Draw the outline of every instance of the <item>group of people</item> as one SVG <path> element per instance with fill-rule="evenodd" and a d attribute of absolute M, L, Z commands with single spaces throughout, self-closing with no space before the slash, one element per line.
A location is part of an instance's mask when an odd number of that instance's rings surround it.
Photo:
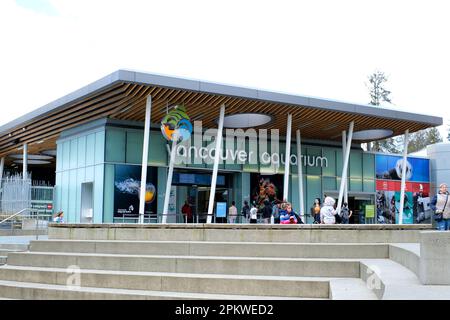
<path fill-rule="evenodd" d="M 244 201 L 244 205 L 241 212 L 242 217 L 246 220 L 246 222 L 254 224 L 257 223 L 258 218 L 258 214 L 260 214 L 263 220 L 263 224 L 303 224 L 301 217 L 292 209 L 292 204 L 286 201 L 281 202 L 277 203 L 272 203 L 267 199 L 265 199 L 263 208 L 258 208 L 256 202 L 253 202 L 251 208 L 248 201 Z M 235 202 L 233 201 L 231 206 L 229 210 L 229 218 L 233 214 L 237 214 L 237 210 L 235 210 Z M 232 220 L 235 221 L 230 219 L 230 224 Z"/>
<path fill-rule="evenodd" d="M 343 224 L 349 224 L 350 219 L 352 215 L 352 212 L 349 208 L 347 202 L 344 202 L 339 214 L 336 208 L 336 202 L 334 198 L 326 196 L 322 205 L 320 198 L 316 198 L 312 207 L 310 211 L 313 218 L 314 216 L 314 224 L 336 224 L 338 223 Z"/>

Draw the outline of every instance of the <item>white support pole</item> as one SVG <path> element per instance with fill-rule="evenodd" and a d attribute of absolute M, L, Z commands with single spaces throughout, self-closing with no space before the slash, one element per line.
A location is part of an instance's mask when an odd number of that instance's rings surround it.
<path fill-rule="evenodd" d="M 27 172 L 28 170 L 28 145 L 26 142 L 23 146 L 23 180 L 26 180 L 28 176 Z"/>
<path fill-rule="evenodd" d="M 2 183 L 4 168 L 5 159 L 3 156 L 0 161 L 0 190 L 1 188 Z"/>
<path fill-rule="evenodd" d="M 304 216 L 305 213 L 304 208 L 303 186 L 303 163 L 301 160 L 301 134 L 300 130 L 296 131 L 297 153 L 297 157 L 298 179 L 299 196 L 300 208 L 300 216 L 301 218 L 304 223 L 306 222 Z"/>
<path fill-rule="evenodd" d="M 174 139 L 172 143 L 172 147 L 170 155 L 168 174 L 166 185 L 165 197 L 163 211 L 162 222 L 163 224 L 167 223 L 168 211 L 172 182 L 174 168 L 174 164 L 176 155 L 177 143 L 177 138 L 179 137 L 174 136 Z"/>
<path fill-rule="evenodd" d="M 4 167 L 5 159 L 3 156 L 0 161 L 0 200 L 2 199 L 1 195 L 2 191 L 2 185 L 3 177 Z"/>
<path fill-rule="evenodd" d="M 348 138 L 345 151 L 345 156 L 344 160 L 340 186 L 339 193 L 339 195 L 337 207 L 337 213 L 340 214 L 341 210 L 344 191 L 345 187 L 346 179 L 346 174 L 348 170 L 348 166 L 351 147 L 352 136 L 353 136 L 354 121 L 352 121 L 349 127 Z"/>
<path fill-rule="evenodd" d="M 408 146 L 409 130 L 406 130 L 404 136 L 404 140 L 403 161 L 402 170 L 401 189 L 400 200 L 399 215 L 399 219 L 398 224 L 403 224 L 404 199 L 405 198 L 406 178 L 406 168 L 407 160 Z"/>
<path fill-rule="evenodd" d="M 288 113 L 287 124 L 286 140 L 285 153 L 285 162 L 284 179 L 283 200 L 288 200 L 289 188 L 289 170 L 290 166 L 291 148 L 291 142 L 292 120 L 292 115 Z"/>
<path fill-rule="evenodd" d="M 225 105 L 222 105 L 220 109 L 220 113 L 217 133 L 215 147 L 215 155 L 213 169 L 209 201 L 208 206 L 208 210 L 207 223 L 212 223 L 212 218 L 214 206 L 215 193 L 216 187 L 218 170 L 221 152 L 222 152 L 222 142 L 223 138 L 222 136 L 224 119 L 225 109 Z"/>
<path fill-rule="evenodd" d="M 345 160 L 345 153 L 347 141 L 346 131 L 342 131 L 342 149 L 343 163 Z M 347 203 L 348 203 L 348 170 L 345 175 L 345 179 L 344 196 L 344 202 Z"/>
<path fill-rule="evenodd" d="M 142 224 L 144 223 L 145 206 L 146 182 L 147 174 L 148 156 L 150 135 L 151 113 L 152 100 L 149 94 L 146 101 L 145 124 L 144 129 L 143 150 L 142 159 L 141 180 L 140 191 L 139 214 L 139 223 Z"/>

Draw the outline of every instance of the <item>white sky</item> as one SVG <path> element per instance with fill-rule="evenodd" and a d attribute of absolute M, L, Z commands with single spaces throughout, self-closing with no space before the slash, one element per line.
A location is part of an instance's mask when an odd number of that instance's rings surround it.
<path fill-rule="evenodd" d="M 367 76 L 376 69 L 384 71 L 390 77 L 386 87 L 392 91 L 392 101 L 399 109 L 444 117 L 444 126 L 440 128 L 445 139 L 450 107 L 448 95 L 450 87 L 450 2 L 446 0 L 403 1 L 399 0 L 349 1 L 245 1 L 241 0 L 213 1 L 186 1 L 38 0 L 0 0 L 0 70 L 1 106 L 0 125 L 69 93 L 118 69 L 123 68 L 306 95 L 366 104 L 370 100 L 366 86 Z"/>

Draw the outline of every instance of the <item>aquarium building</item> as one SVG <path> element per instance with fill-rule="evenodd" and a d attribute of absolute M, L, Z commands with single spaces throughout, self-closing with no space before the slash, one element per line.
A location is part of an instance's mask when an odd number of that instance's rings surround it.
<path fill-rule="evenodd" d="M 442 124 L 442 118 L 370 106 L 213 83 L 124 70 L 119 70 L 70 94 L 0 127 L 0 152 L 2 177 L 15 172 L 31 172 L 32 179 L 46 179 L 54 185 L 53 212 L 64 211 L 66 222 L 83 223 L 166 223 L 183 222 L 183 206 L 188 202 L 193 222 L 224 222 L 231 202 L 235 201 L 239 213 L 244 201 L 254 202 L 260 207 L 266 198 L 273 202 L 284 200 L 292 202 L 295 211 L 301 213 L 307 223 L 312 223 L 310 208 L 315 198 L 335 197 L 340 204 L 346 200 L 354 211 L 351 223 L 376 223 L 383 220 L 390 223 L 414 223 L 418 196 L 426 200 L 436 187 L 430 172 L 430 161 L 426 158 L 381 154 L 363 150 L 360 144 L 404 134 L 406 142 L 408 134 Z"/>

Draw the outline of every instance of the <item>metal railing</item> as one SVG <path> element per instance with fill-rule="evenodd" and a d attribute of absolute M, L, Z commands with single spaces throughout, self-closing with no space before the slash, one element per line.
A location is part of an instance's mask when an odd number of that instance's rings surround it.
<path fill-rule="evenodd" d="M 8 236 L 19 235 L 35 235 L 37 240 L 40 235 L 48 233 L 48 223 L 52 221 L 53 215 L 51 214 L 42 214 L 35 210 L 26 208 L 19 211 L 11 215 L 0 215 L 0 231 L 9 231 Z M 16 230 L 21 230 L 20 232 Z"/>

